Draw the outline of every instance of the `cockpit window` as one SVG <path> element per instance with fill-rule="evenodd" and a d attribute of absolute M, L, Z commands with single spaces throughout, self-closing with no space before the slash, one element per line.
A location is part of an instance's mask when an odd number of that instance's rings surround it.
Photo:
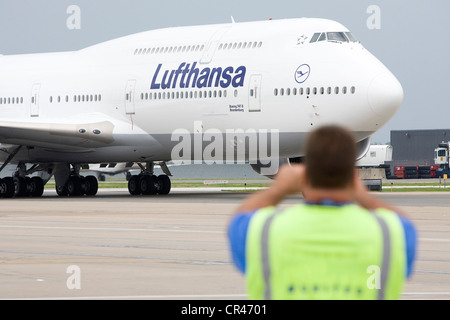
<path fill-rule="evenodd" d="M 327 41 L 331 42 L 357 42 L 357 39 L 350 33 L 352 32 L 325 32 L 321 33 L 314 33 L 310 41 L 310 43 L 329 40 Z"/>
<path fill-rule="evenodd" d="M 312 37 L 310 41 L 310 43 L 316 42 L 320 35 L 320 33 L 315 33 Z"/>
<path fill-rule="evenodd" d="M 358 41 L 351 32 L 345 32 L 345 34 L 351 43 L 352 42 L 358 42 Z"/>
<path fill-rule="evenodd" d="M 322 33 L 318 40 L 319 41 L 325 41 L 326 39 L 326 34 L 324 33 Z"/>
<path fill-rule="evenodd" d="M 344 32 L 329 32 L 327 33 L 328 41 L 346 42 L 348 42 L 348 40 L 345 35 Z"/>

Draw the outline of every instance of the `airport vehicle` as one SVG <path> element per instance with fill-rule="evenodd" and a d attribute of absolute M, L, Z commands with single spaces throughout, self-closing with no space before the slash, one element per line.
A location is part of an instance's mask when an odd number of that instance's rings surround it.
<path fill-rule="evenodd" d="M 436 176 L 438 177 L 442 177 L 446 174 L 448 177 L 450 174 L 449 164 L 450 144 L 450 140 L 449 142 L 445 142 L 443 141 L 434 151 L 434 160 L 436 165 L 439 165 L 439 167 L 436 171 Z"/>
<path fill-rule="evenodd" d="M 260 173 L 272 177 L 280 164 L 297 160 L 303 156 L 303 143 L 309 131 L 321 125 L 331 123 L 345 126 L 356 134 L 360 158 L 366 153 L 370 144 L 370 136 L 390 120 L 402 103 L 403 91 L 399 82 L 387 68 L 357 41 L 350 31 L 338 22 L 323 19 L 301 18 L 215 25 L 171 28 L 150 31 L 124 37 L 72 52 L 0 56 L 0 163 L 18 165 L 14 176 L 0 180 L 0 195 L 4 197 L 27 195 L 39 196 L 49 176 L 54 176 L 58 195 L 96 194 L 96 179 L 80 176 L 80 170 L 88 163 L 140 163 L 142 171 L 128 182 L 130 194 L 165 194 L 170 192 L 170 171 L 156 178 L 153 173 L 153 164 L 174 161 L 199 163 L 226 162 L 247 162 Z M 33 174 L 39 176 L 28 179 Z"/>
<path fill-rule="evenodd" d="M 374 168 L 381 167 L 385 167 L 387 162 L 392 161 L 393 146 L 389 145 L 371 145 L 367 153 L 362 158 L 357 161 L 356 165 L 359 167 Z"/>

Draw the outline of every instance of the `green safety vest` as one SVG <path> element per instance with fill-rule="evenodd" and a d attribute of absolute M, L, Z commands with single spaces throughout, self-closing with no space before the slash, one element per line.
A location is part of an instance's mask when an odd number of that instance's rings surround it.
<path fill-rule="evenodd" d="M 400 220 L 396 214 L 387 210 L 368 211 L 354 204 L 339 206 L 330 206 L 301 204 L 282 211 L 272 207 L 261 209 L 251 219 L 248 231 L 246 247 L 246 280 L 249 299 L 319 299 L 323 300 L 336 299 L 398 299 L 401 294 L 406 275 L 406 253 L 404 232 Z"/>

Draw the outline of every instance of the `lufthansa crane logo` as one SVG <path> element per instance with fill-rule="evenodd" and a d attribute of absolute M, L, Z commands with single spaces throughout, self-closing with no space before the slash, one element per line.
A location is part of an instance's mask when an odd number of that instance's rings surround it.
<path fill-rule="evenodd" d="M 303 64 L 296 69 L 295 74 L 295 78 L 296 82 L 301 84 L 307 80 L 310 74 L 310 66 L 307 64 Z"/>

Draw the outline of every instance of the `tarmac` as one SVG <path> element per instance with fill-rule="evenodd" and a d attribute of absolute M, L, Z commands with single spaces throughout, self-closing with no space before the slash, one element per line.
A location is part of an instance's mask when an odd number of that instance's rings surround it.
<path fill-rule="evenodd" d="M 225 191 L 220 188 L 174 188 L 169 196 L 130 196 L 125 189 L 101 189 L 96 197 L 64 198 L 57 197 L 55 191 L 45 191 L 43 198 L 0 199 L 0 299 L 39 299 L 62 300 L 75 299 L 90 300 L 126 299 L 173 300 L 247 300 L 244 276 L 232 265 L 226 235 L 226 229 L 233 211 L 249 193 Z M 376 195 L 404 210 L 416 225 L 419 241 L 416 261 L 413 274 L 406 284 L 401 299 L 407 300 L 416 299 L 450 299 L 450 192 L 381 192 Z M 291 196 L 281 204 L 287 206 L 301 201 L 301 197 Z"/>

